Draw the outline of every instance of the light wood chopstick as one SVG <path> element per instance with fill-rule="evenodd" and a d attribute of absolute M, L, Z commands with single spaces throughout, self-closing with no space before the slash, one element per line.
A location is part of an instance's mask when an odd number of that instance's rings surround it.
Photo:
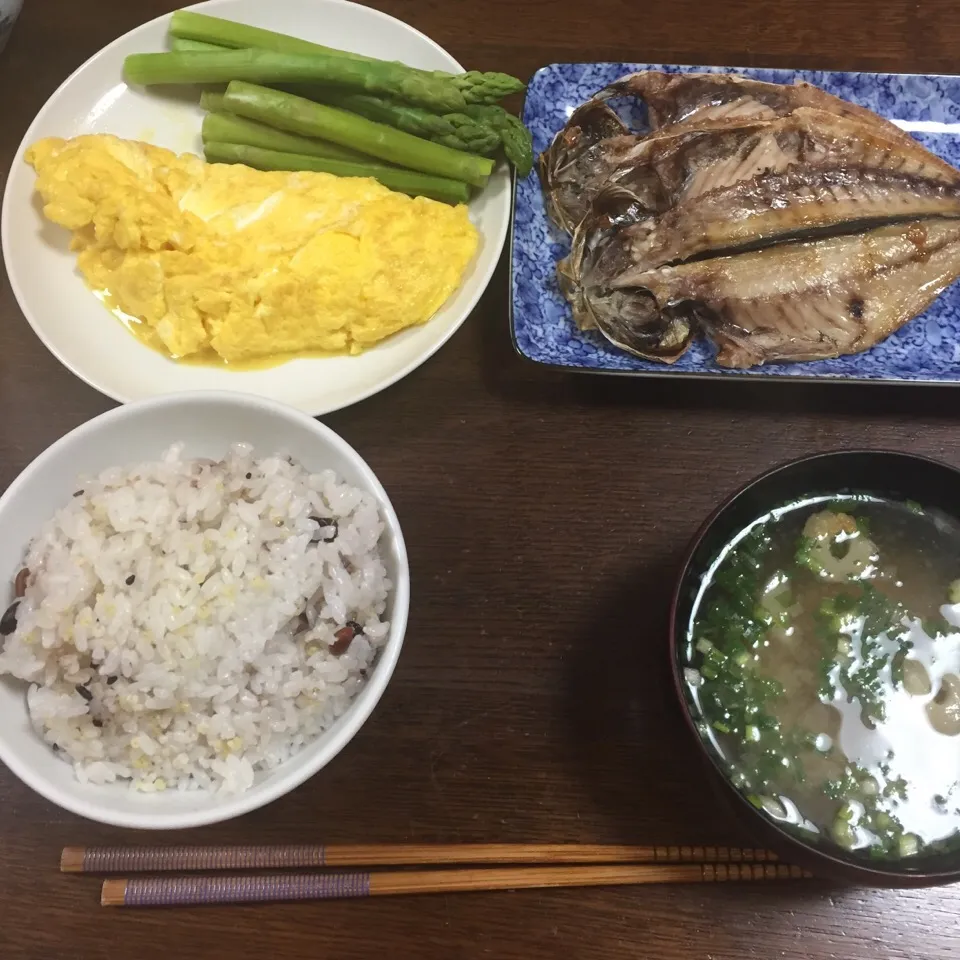
<path fill-rule="evenodd" d="M 654 865 L 624 865 L 487 868 L 372 873 L 308 874 L 275 874 L 220 877 L 216 876 L 109 879 L 103 882 L 100 905 L 110 907 L 180 906 L 349 898 L 392 895 L 571 887 L 798 879 L 811 875 L 797 867 L 778 864 L 660 864 Z"/>
<path fill-rule="evenodd" d="M 685 863 L 769 863 L 778 860 L 774 853 L 760 849 L 717 846 L 649 846 L 570 844 L 493 844 L 308 845 L 110 847 L 66 847 L 62 853 L 60 867 L 63 873 L 122 873 L 289 869 L 331 867 L 480 864 L 534 864 L 627 863 L 660 864 Z"/>

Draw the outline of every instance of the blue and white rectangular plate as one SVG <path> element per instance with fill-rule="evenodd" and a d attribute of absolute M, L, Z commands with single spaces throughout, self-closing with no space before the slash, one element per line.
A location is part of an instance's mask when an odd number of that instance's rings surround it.
<path fill-rule="evenodd" d="M 888 339 L 861 354 L 811 362 L 767 365 L 744 370 L 721 369 L 714 361 L 715 348 L 701 337 L 673 366 L 642 360 L 612 346 L 596 331 L 579 331 L 556 284 L 556 263 L 569 252 L 569 239 L 548 221 L 536 172 L 516 185 L 512 246 L 512 336 L 516 350 L 527 359 L 554 367 L 639 376 L 777 378 L 881 382 L 960 383 L 960 282 L 953 285 L 923 314 L 910 321 Z M 617 63 L 566 63 L 540 68 L 528 86 L 523 119 L 532 132 L 536 155 L 544 151 L 576 107 L 604 87 L 626 74 L 644 70 L 675 72 L 732 72 L 763 81 L 789 84 L 802 79 L 888 118 L 916 137 L 927 148 L 955 166 L 960 166 L 960 76 L 931 76 Z"/>

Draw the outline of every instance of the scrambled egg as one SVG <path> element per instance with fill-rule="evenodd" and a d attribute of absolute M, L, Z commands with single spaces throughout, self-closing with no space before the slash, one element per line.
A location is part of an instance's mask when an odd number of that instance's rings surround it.
<path fill-rule="evenodd" d="M 479 241 L 465 209 L 396 193 L 369 179 L 337 177 L 321 173 L 260 172 L 241 165 L 208 164 L 197 157 L 107 135 L 88 135 L 69 140 L 48 137 L 30 147 L 25 158 L 35 168 L 46 217 L 73 232 L 72 248 L 87 284 L 113 307 L 140 322 L 142 336 L 176 358 L 215 353 L 228 364 L 305 351 L 358 352 L 401 329 L 427 321 L 457 287 Z"/>

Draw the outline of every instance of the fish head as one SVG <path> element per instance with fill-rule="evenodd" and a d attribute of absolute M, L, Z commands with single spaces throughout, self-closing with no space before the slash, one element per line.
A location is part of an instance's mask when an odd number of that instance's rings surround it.
<path fill-rule="evenodd" d="M 629 132 L 616 113 L 602 102 L 589 101 L 574 112 L 567 124 L 555 137 L 552 143 L 539 157 L 538 170 L 549 216 L 558 227 L 572 234 L 588 211 L 594 196 L 612 171 L 618 167 L 639 138 Z"/>
<path fill-rule="evenodd" d="M 655 222 L 646 208 L 628 189 L 614 185 L 604 189 L 592 209 L 590 217 L 582 222 L 575 235 L 573 250 L 566 266 L 565 284 L 561 285 L 572 304 L 575 318 L 581 329 L 596 328 L 613 344 L 639 357 L 672 363 L 685 353 L 696 331 L 688 310 L 663 309 L 654 292 L 642 282 L 627 286 L 620 279 L 629 273 Z"/>
<path fill-rule="evenodd" d="M 690 314 L 684 310 L 662 309 L 651 292 L 644 288 L 612 288 L 584 287 L 582 294 L 583 309 L 588 312 L 593 324 L 607 340 L 616 346 L 643 359 L 672 363 L 679 359 L 686 351 L 693 339 L 695 332 Z"/>
<path fill-rule="evenodd" d="M 557 269 L 558 285 L 564 296 L 572 305 L 574 317 L 582 330 L 595 327 L 592 316 L 583 306 L 583 277 L 585 272 L 591 275 L 614 276 L 629 265 L 623 258 L 629 256 L 630 241 L 635 232 L 646 233 L 650 228 L 649 212 L 642 197 L 626 186 L 608 185 L 599 192 L 588 213 L 574 229 L 570 254 L 560 262 Z M 634 233 L 626 233 L 627 228 L 633 228 Z"/>

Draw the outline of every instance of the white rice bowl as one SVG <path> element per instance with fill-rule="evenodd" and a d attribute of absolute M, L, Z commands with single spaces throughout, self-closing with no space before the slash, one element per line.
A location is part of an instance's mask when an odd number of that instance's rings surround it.
<path fill-rule="evenodd" d="M 26 553 L 26 594 L 16 606 L 17 627 L 0 652 L 0 671 L 30 682 L 27 706 L 37 731 L 73 766 L 81 782 L 107 783 L 126 778 L 141 791 L 202 788 L 238 793 L 251 787 L 255 770 L 275 768 L 334 722 L 363 684 L 390 626 L 381 619 L 390 586 L 377 547 L 383 528 L 374 497 L 338 481 L 331 470 L 312 475 L 284 454 L 258 459 L 249 444 L 234 444 L 223 461 L 183 459 L 181 445 L 172 446 L 159 461 L 112 468 L 87 480 L 45 526 Z"/>
<path fill-rule="evenodd" d="M 19 697 L 33 744 L 10 743 L 10 723 L 0 724 L 0 758 L 50 799 L 93 818 L 132 826 L 184 826 L 217 820 L 263 804 L 306 778 L 341 748 L 369 714 L 393 668 L 405 625 L 408 587 L 405 554 L 393 510 L 367 467 L 345 443 L 314 420 L 268 402 L 225 393 L 155 399 L 112 411 L 73 432 L 36 460 L 0 500 L 0 544 L 14 514 L 12 501 L 29 496 L 28 474 L 44 470 L 62 491 L 11 569 L 9 547 L 3 547 L 13 601 L 15 574 L 24 567 L 19 599 L 0 639 L 0 718 L 11 695 Z M 212 446 L 193 437 L 121 466 L 101 462 L 66 477 L 54 465 L 58 448 L 78 449 L 84 433 L 99 432 L 103 423 L 127 437 L 138 407 L 154 420 L 176 407 L 164 444 L 179 421 L 190 433 L 219 434 L 224 426 L 188 414 L 191 401 L 232 408 L 247 430 Z M 346 451 L 369 476 L 352 483 L 338 471 L 297 459 L 296 443 L 264 449 L 263 437 L 285 438 L 270 420 L 279 415 L 339 446 L 330 464 L 356 471 Z M 62 776 L 55 786 L 24 765 L 21 747 L 39 745 L 73 782 L 64 795 Z M 229 443 L 243 434 L 259 444 Z M 266 420 L 251 431 L 254 411 Z"/>

